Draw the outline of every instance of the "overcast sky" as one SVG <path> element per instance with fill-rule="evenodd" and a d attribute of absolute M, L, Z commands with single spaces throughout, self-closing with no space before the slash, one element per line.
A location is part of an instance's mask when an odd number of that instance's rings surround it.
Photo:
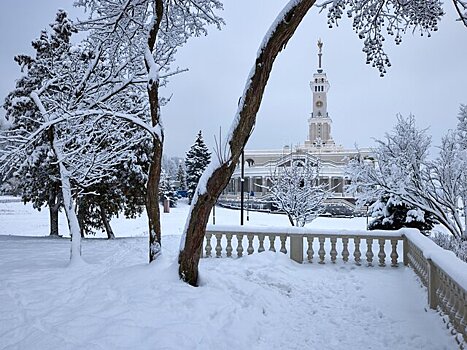
<path fill-rule="evenodd" d="M 401 46 L 395 46 L 391 38 L 386 41 L 392 64 L 386 77 L 380 78 L 377 70 L 366 65 L 361 42 L 352 30 L 351 20 L 345 18 L 337 28 L 328 29 L 325 13 L 318 14 L 316 7 L 309 13 L 286 48 L 277 59 L 258 115 L 256 127 L 246 148 L 251 149 L 280 148 L 285 145 L 303 143 L 307 136 L 307 123 L 311 110 L 311 93 L 309 83 L 317 67 L 317 39 L 323 40 L 323 66 L 331 85 L 328 97 L 328 110 L 333 121 L 332 136 L 337 143 L 350 148 L 356 143 L 361 147 L 373 146 L 373 138 L 380 138 L 394 126 L 397 112 L 404 115 L 415 114 L 419 127 L 429 127 L 435 143 L 439 143 L 441 136 L 456 125 L 459 105 L 467 102 L 467 28 L 456 22 L 451 2 L 446 2 L 445 7 L 446 15 L 441 22 L 439 29 L 430 39 L 417 33 L 404 36 Z M 229 128 L 235 114 L 238 100 L 243 90 L 246 78 L 254 61 L 258 47 L 271 23 L 287 0 L 225 0 L 223 16 L 227 24 L 221 32 L 211 27 L 207 37 L 193 39 L 179 51 L 177 63 L 180 67 L 189 68 L 188 72 L 173 78 L 164 92 L 165 96 L 173 95 L 171 103 L 162 110 L 166 133 L 165 154 L 183 157 L 193 143 L 198 130 L 202 130 L 207 145 L 214 148 L 214 135 L 218 135 L 220 126 L 224 134 Z M 30 43 L 53 19 L 57 8 L 69 9 L 74 19 L 80 13 L 71 7 L 73 0 L 0 0 L 0 95 L 2 99 L 14 86 L 14 81 L 21 75 L 12 58 L 19 53 L 32 53 Z"/>

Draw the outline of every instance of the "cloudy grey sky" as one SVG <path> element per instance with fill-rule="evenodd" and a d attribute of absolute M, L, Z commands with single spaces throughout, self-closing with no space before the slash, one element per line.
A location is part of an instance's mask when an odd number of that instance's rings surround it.
<path fill-rule="evenodd" d="M 323 38 L 323 65 L 331 84 L 328 100 L 330 114 L 333 120 L 333 136 L 336 142 L 350 148 L 356 143 L 361 147 L 373 146 L 372 138 L 380 138 L 394 126 L 397 112 L 404 115 L 415 114 L 419 127 L 428 127 L 436 144 L 449 128 L 455 127 L 459 104 L 467 102 L 467 29 L 456 21 L 451 2 L 445 2 L 446 15 L 432 38 L 422 37 L 417 33 L 404 36 L 401 46 L 394 46 L 392 39 L 386 41 L 392 65 L 386 77 L 380 78 L 378 72 L 365 64 L 365 56 L 362 52 L 362 43 L 352 31 L 351 20 L 344 19 L 338 28 L 328 29 L 325 13 L 319 14 L 316 8 L 309 13 L 286 48 L 277 59 L 265 94 L 255 130 L 247 147 L 251 149 L 280 148 L 284 145 L 303 143 L 307 136 L 307 120 L 311 111 L 311 94 L 309 82 L 317 66 L 317 39 Z M 221 32 L 212 27 L 207 37 L 192 39 L 186 47 L 179 50 L 177 65 L 191 69 L 187 73 L 174 77 L 164 94 L 173 94 L 171 103 L 162 110 L 166 132 L 165 152 L 169 155 L 183 156 L 193 142 L 198 130 L 202 130 L 208 145 L 214 148 L 214 135 L 218 135 L 220 126 L 224 134 L 229 128 L 236 111 L 236 106 L 260 43 L 270 24 L 287 0 L 225 0 L 223 15 L 227 23 Z M 71 8 L 72 0 L 1 0 L 0 5 L 0 30 L 3 34 L 0 40 L 0 97 L 5 96 L 14 86 L 14 80 L 21 74 L 12 59 L 17 53 L 31 53 L 30 42 L 53 19 L 56 8 L 70 9 L 73 17 L 79 16 L 79 12 Z"/>

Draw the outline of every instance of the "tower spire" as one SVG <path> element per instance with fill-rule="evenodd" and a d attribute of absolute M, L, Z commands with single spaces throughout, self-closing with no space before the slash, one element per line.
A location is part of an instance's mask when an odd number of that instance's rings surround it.
<path fill-rule="evenodd" d="M 322 71 L 322 50 L 323 42 L 319 38 L 317 45 L 319 50 L 318 53 L 318 72 L 321 73 Z"/>

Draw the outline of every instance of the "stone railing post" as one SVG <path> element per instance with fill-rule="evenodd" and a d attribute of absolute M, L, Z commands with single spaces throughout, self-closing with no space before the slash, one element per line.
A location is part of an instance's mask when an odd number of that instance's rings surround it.
<path fill-rule="evenodd" d="M 303 236 L 299 235 L 291 235 L 290 238 L 290 258 L 294 261 L 301 264 L 303 263 Z"/>
<path fill-rule="evenodd" d="M 409 252 L 409 245 L 407 237 L 406 238 L 404 234 L 403 241 L 403 262 L 404 266 L 408 266 L 409 264 L 409 260 L 408 256 Z"/>
<path fill-rule="evenodd" d="M 436 268 L 431 259 L 427 259 L 427 272 L 428 276 L 427 280 L 428 284 L 427 288 L 428 290 L 428 303 L 431 309 L 435 309 L 436 311 L 438 304 L 438 298 L 436 292 L 438 288 L 438 279 L 439 279 Z"/>

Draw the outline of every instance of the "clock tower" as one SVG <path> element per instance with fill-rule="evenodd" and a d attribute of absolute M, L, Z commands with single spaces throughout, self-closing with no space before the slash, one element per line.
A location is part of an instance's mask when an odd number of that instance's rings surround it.
<path fill-rule="evenodd" d="M 331 136 L 331 127 L 332 121 L 327 112 L 327 92 L 329 91 L 330 85 L 327 79 L 326 73 L 323 72 L 322 65 L 322 48 L 323 44 L 320 39 L 318 42 L 318 67 L 317 72 L 313 74 L 313 79 L 310 83 L 313 98 L 312 113 L 308 121 L 309 123 L 309 132 L 308 139 L 305 144 L 314 147 L 320 147 L 333 146 L 335 144 Z"/>

